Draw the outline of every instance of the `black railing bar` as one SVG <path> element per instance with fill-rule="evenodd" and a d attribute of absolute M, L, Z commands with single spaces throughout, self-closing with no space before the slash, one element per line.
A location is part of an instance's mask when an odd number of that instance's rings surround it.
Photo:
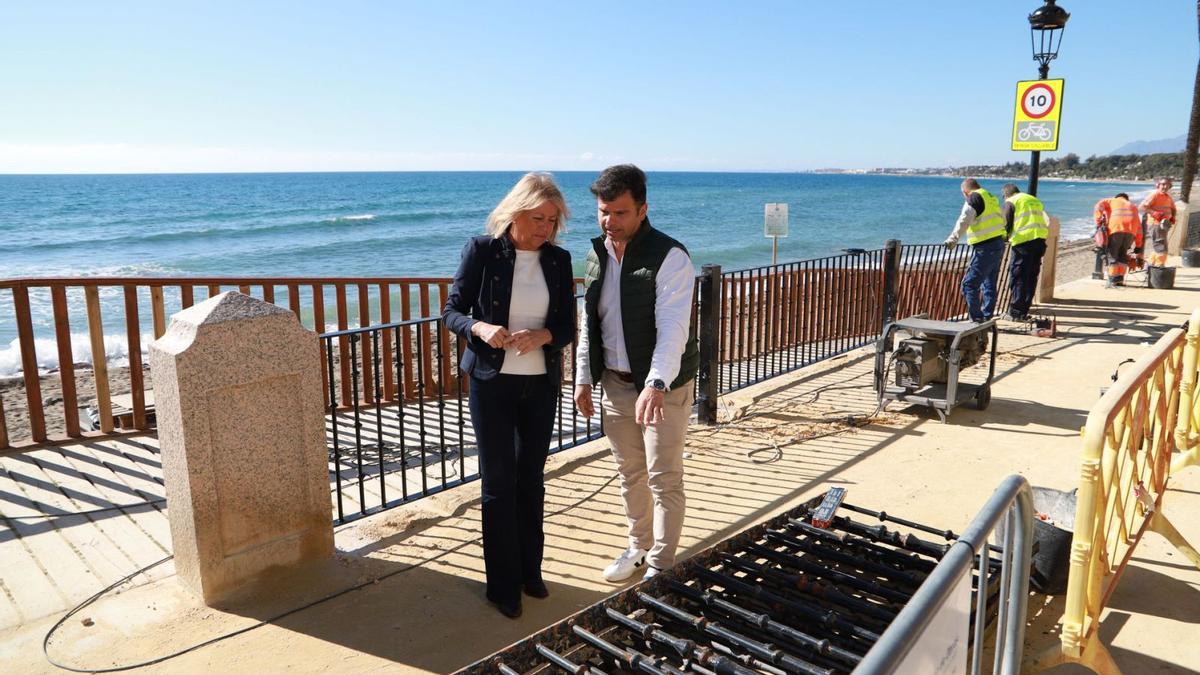
<path fill-rule="evenodd" d="M 374 399 L 376 420 L 376 448 L 378 456 L 380 475 L 380 486 L 381 502 L 386 502 L 386 484 L 383 476 L 384 470 L 384 456 L 383 423 L 381 401 L 383 397 L 380 386 L 381 376 L 382 354 L 380 348 L 380 332 L 372 332 L 372 354 L 377 361 L 372 369 L 375 393 Z"/>
<path fill-rule="evenodd" d="M 355 453 L 359 494 L 360 510 L 366 508 L 365 489 L 363 480 L 362 443 L 362 428 L 359 401 L 359 377 L 360 373 L 358 357 L 358 350 L 359 336 L 355 335 L 350 338 L 351 376 L 351 387 L 352 401 L 354 402 L 353 413 L 354 436 L 355 442 Z"/>
<path fill-rule="evenodd" d="M 440 448 L 441 483 L 445 484 L 447 479 L 446 460 L 446 444 L 444 391 L 445 353 L 443 331 L 441 327 L 436 327 L 435 355 L 437 379 L 438 434 L 441 441 Z"/>
<path fill-rule="evenodd" d="M 328 338 L 325 342 L 328 373 L 328 381 L 333 432 L 333 445 L 334 463 L 337 470 L 337 479 L 338 487 L 336 496 L 338 519 L 341 522 L 344 518 L 342 492 L 340 484 L 341 477 L 340 472 L 340 448 L 337 421 L 337 385 L 334 376 L 333 340 Z"/>

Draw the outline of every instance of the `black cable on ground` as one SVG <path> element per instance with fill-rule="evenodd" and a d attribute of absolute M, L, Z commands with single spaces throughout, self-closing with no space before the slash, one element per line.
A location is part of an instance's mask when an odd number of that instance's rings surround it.
<path fill-rule="evenodd" d="M 78 673 L 116 673 L 155 665 L 222 641 L 246 633 L 323 603 L 425 565 L 478 542 L 478 538 L 463 542 L 434 556 L 398 569 L 368 581 L 337 591 L 305 604 L 282 612 L 248 626 L 206 640 L 169 654 L 137 663 L 98 669 L 79 668 L 58 662 L 49 653 L 49 643 L 55 633 L 67 620 L 131 579 L 173 559 L 173 555 L 154 562 L 124 577 L 93 595 L 64 614 L 47 632 L 42 643 L 43 654 L 50 664 L 63 670 Z M 595 490 L 573 503 L 551 513 L 547 517 L 560 515 L 591 500 L 615 481 L 620 474 L 614 474 Z"/>

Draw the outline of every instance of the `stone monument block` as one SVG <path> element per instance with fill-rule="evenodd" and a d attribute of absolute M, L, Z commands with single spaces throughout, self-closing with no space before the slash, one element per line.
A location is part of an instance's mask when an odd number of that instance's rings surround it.
<path fill-rule="evenodd" d="M 171 533 L 178 577 L 210 606 L 269 570 L 333 555 L 333 535 L 324 420 L 316 334 L 303 328 L 290 311 L 236 292 L 223 293 L 173 315 L 167 332 L 149 347 Z"/>

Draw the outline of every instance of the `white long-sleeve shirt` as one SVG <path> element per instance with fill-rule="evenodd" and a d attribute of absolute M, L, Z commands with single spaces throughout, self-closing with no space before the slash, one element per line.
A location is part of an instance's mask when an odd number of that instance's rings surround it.
<path fill-rule="evenodd" d="M 672 248 L 665 257 L 656 276 L 655 322 L 656 340 L 647 380 L 660 379 L 669 386 L 679 374 L 680 362 L 689 334 L 695 272 L 690 257 L 681 248 Z M 603 342 L 603 358 L 607 369 L 623 372 L 631 372 L 624 336 L 620 302 L 620 281 L 622 262 L 618 260 L 611 242 L 606 238 L 605 245 L 609 256 L 600 293 L 598 311 Z M 588 318 L 585 310 L 581 321 L 576 363 L 577 384 L 592 384 L 588 335 Z"/>

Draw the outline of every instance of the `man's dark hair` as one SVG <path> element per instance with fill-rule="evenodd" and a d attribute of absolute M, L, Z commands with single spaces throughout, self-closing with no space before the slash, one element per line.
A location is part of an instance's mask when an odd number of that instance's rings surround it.
<path fill-rule="evenodd" d="M 1007 183 L 1001 188 L 1002 193 L 1006 198 L 1014 195 L 1020 193 L 1018 186 L 1013 183 Z"/>
<path fill-rule="evenodd" d="M 1116 193 L 1115 198 L 1120 198 L 1128 200 L 1130 196 L 1126 193 L 1122 192 L 1117 194 Z"/>
<path fill-rule="evenodd" d="M 623 164 L 609 167 L 603 170 L 590 187 L 592 194 L 605 201 L 613 201 L 629 190 L 634 201 L 639 207 L 646 202 L 646 174 L 636 166 L 631 164 Z"/>

